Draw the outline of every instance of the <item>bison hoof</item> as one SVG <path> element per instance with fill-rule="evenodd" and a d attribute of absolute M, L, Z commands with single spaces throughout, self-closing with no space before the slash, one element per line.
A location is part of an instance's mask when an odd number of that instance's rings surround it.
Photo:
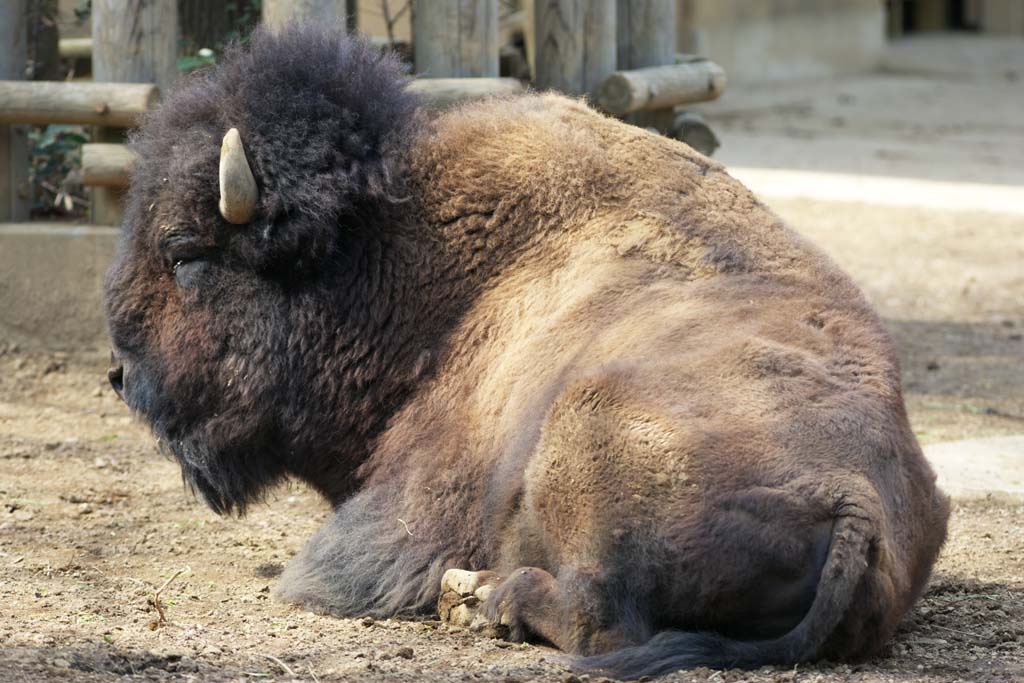
<path fill-rule="evenodd" d="M 479 610 L 481 604 L 486 601 L 502 578 L 493 572 L 485 571 L 474 572 L 456 569 L 450 569 L 443 575 L 441 583 L 441 592 L 438 602 L 438 612 L 441 620 L 451 625 L 472 630 L 491 637 L 504 638 L 508 629 L 499 624 L 495 625 L 480 615 Z"/>

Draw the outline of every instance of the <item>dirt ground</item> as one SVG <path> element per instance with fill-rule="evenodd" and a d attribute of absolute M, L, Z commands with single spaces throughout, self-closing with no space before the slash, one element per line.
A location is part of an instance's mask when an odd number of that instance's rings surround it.
<path fill-rule="evenodd" d="M 306 488 L 291 485 L 241 520 L 216 517 L 184 490 L 177 466 L 157 455 L 147 430 L 133 421 L 106 384 L 104 358 L 96 353 L 56 354 L 20 349 L 0 339 L 0 680 L 388 681 L 392 680 L 575 681 L 544 646 L 496 642 L 432 621 L 408 622 L 334 619 L 311 615 L 275 601 L 270 595 L 277 573 L 327 515 L 327 508 Z M 795 227 L 830 252 L 864 287 L 898 341 L 911 420 L 922 442 L 1024 432 L 1024 220 L 1019 216 L 791 200 L 769 203 Z M 927 594 L 906 620 L 888 652 L 871 661 L 853 665 L 822 663 L 790 669 L 768 668 L 753 672 L 696 670 L 671 674 L 665 681 L 799 681 L 829 683 L 852 681 L 1024 681 L 1024 507 L 1003 502 L 956 505 L 950 536 Z"/>

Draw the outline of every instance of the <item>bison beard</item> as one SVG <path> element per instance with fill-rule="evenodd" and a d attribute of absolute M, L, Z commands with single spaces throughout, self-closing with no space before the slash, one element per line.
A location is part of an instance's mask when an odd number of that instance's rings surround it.
<path fill-rule="evenodd" d="M 433 610 L 446 569 L 468 569 L 476 574 L 446 574 L 442 608 L 452 607 L 453 581 L 469 580 L 482 597 L 475 623 L 503 628 L 509 638 L 542 637 L 573 655 L 575 667 L 629 678 L 695 666 L 726 667 L 865 657 L 881 647 L 922 590 L 945 536 L 948 508 L 907 422 L 891 341 L 860 292 L 830 260 L 787 228 L 718 165 L 687 147 L 601 116 L 580 103 L 549 94 L 478 103 L 427 120 L 393 62 L 339 31 L 295 26 L 278 34 L 262 33 L 171 95 L 132 138 L 137 155 L 119 254 L 107 275 L 107 310 L 116 359 L 111 379 L 127 404 L 145 418 L 196 489 L 217 512 L 239 512 L 284 476 L 302 479 L 324 494 L 336 510 L 281 577 L 279 595 L 315 610 L 340 615 L 415 615 Z"/>

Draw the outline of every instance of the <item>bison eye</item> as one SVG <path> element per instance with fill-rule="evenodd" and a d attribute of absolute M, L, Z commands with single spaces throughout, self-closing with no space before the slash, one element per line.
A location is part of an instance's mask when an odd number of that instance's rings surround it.
<path fill-rule="evenodd" d="M 209 262 L 203 258 L 190 258 L 188 259 L 178 259 L 174 262 L 173 271 L 176 282 L 180 287 L 187 288 L 197 287 L 202 284 L 208 269 Z"/>

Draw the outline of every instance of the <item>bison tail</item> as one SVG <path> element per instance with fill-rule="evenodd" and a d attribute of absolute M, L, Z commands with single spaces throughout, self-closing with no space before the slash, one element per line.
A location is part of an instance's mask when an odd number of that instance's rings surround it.
<path fill-rule="evenodd" d="M 736 640 L 716 633 L 671 631 L 660 632 L 644 644 L 593 656 L 578 658 L 568 664 L 575 670 L 628 680 L 646 676 L 655 676 L 681 669 L 704 667 L 720 669 L 735 668 L 751 669 L 766 665 L 789 665 L 814 659 L 827 639 L 837 627 L 853 601 L 855 591 L 867 569 L 869 549 L 874 537 L 874 523 L 864 516 L 843 515 L 842 511 L 833 528 L 828 555 L 817 584 L 816 595 L 807 613 L 792 630 L 776 638 L 765 640 Z"/>

